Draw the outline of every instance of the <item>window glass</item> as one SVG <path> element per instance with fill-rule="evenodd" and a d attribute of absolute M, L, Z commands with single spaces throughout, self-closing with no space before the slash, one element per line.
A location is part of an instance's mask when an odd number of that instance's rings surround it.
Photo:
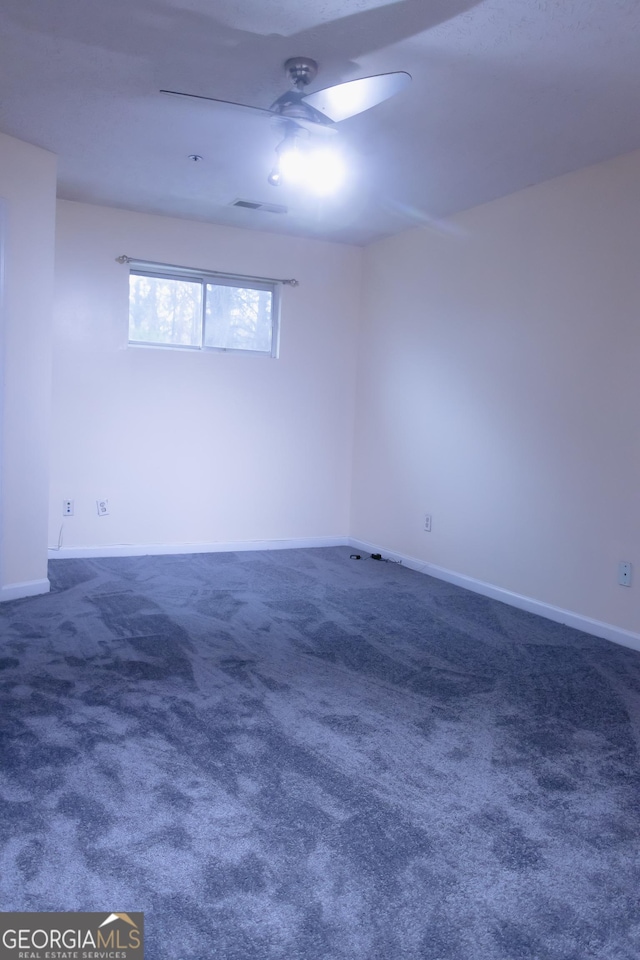
<path fill-rule="evenodd" d="M 272 324 L 272 292 L 268 290 L 217 284 L 206 284 L 205 346 L 223 349 L 234 349 L 271 352 Z"/>
<path fill-rule="evenodd" d="M 277 283 L 203 273 L 187 268 L 164 266 L 156 273 L 151 269 L 131 270 L 129 282 L 129 343 L 169 347 L 229 351 L 240 351 L 276 356 L 279 304 Z"/>
<path fill-rule="evenodd" d="M 181 346 L 199 347 L 201 343 L 202 305 L 202 283 L 176 278 L 152 276 L 130 273 L 130 314 L 129 339 L 133 341 Z"/>

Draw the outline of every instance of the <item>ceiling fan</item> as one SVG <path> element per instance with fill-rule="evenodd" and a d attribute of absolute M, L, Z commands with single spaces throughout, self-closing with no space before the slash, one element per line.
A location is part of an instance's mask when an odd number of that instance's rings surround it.
<path fill-rule="evenodd" d="M 287 60 L 283 66 L 292 86 L 267 108 L 258 107 L 215 98 L 169 90 L 160 90 L 163 94 L 229 105 L 283 122 L 285 129 L 285 137 L 277 149 L 277 161 L 268 178 L 269 182 L 275 186 L 287 179 L 294 179 L 291 174 L 299 159 L 305 140 L 312 136 L 336 133 L 335 124 L 369 109 L 397 94 L 409 84 L 411 77 L 407 72 L 400 71 L 370 76 L 341 83 L 310 93 L 305 93 L 306 87 L 316 78 L 318 66 L 315 60 L 305 57 L 295 57 Z M 315 165 L 324 167 L 327 173 L 327 155 Z"/>

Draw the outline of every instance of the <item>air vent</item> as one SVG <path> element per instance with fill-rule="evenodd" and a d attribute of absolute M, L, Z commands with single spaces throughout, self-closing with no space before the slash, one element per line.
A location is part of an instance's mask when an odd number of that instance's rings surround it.
<path fill-rule="evenodd" d="M 271 213 L 287 213 L 287 207 L 283 205 L 261 202 L 252 201 L 243 199 L 235 199 L 230 205 L 241 208 L 252 210 L 259 210 Z"/>

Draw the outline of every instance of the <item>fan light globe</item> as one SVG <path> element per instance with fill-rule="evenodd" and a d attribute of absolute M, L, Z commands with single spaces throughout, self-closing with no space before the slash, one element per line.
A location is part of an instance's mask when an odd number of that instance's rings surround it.
<path fill-rule="evenodd" d="M 298 185 L 303 183 L 305 179 L 305 175 L 306 157 L 296 140 L 294 138 L 291 143 L 286 145 L 279 154 L 279 171 L 284 182 L 293 185 Z"/>
<path fill-rule="evenodd" d="M 277 149 L 277 162 L 267 180 L 273 187 L 282 184 L 298 187 L 320 196 L 327 196 L 335 192 L 342 186 L 346 176 L 345 164 L 339 152 L 334 145 L 314 145 L 309 138 L 303 138 L 294 133 L 287 135 Z"/>
<path fill-rule="evenodd" d="M 307 185 L 313 192 L 321 196 L 326 196 L 337 192 L 344 183 L 346 176 L 346 170 L 342 157 L 335 148 L 322 147 L 313 149 L 307 158 L 307 164 L 305 177 Z"/>

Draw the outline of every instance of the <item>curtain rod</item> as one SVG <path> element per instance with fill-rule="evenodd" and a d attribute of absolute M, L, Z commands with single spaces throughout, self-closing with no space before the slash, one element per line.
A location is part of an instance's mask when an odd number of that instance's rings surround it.
<path fill-rule="evenodd" d="M 126 264 L 133 264 L 145 267 L 166 268 L 173 270 L 179 270 L 193 274 L 203 274 L 216 277 L 227 278 L 231 277 L 243 280 L 263 282 L 278 283 L 294 287 L 299 285 L 299 281 L 295 279 L 289 279 L 262 277 L 228 273 L 206 269 L 201 270 L 193 268 L 183 267 L 177 265 L 141 260 L 124 255 L 115 258 L 117 263 Z"/>

